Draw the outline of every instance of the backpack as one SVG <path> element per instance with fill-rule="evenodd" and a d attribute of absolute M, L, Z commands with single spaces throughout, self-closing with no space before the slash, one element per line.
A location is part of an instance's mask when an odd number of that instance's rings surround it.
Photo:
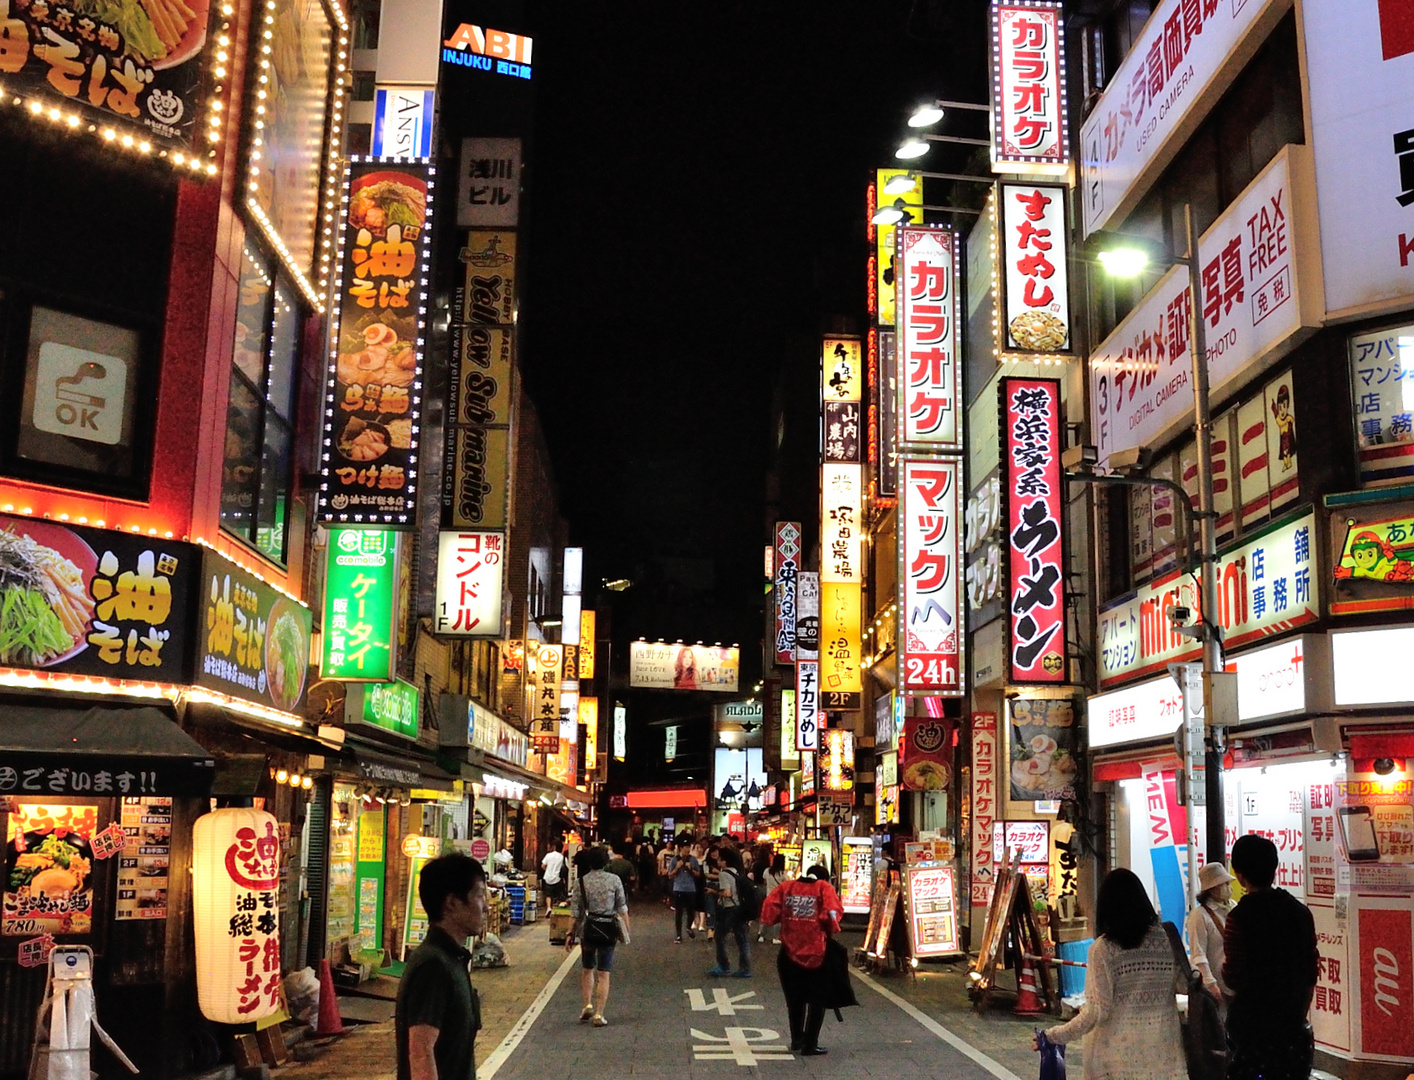
<path fill-rule="evenodd" d="M 1191 967 L 1179 933 L 1173 923 L 1165 922 L 1163 928 L 1171 946 L 1180 978 L 1186 983 L 1188 995 L 1188 1017 L 1181 1027 L 1189 1080 L 1220 1080 L 1226 1074 L 1227 1054 L 1225 1030 L 1216 1001 L 1205 991 L 1201 974 Z"/>
<path fill-rule="evenodd" d="M 737 885 L 738 903 L 738 908 L 744 921 L 754 921 L 759 918 L 762 902 L 761 889 L 744 873 L 731 869 Z"/>

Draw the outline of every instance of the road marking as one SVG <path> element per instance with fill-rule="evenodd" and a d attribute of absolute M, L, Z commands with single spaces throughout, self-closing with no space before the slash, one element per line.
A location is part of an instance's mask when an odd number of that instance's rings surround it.
<path fill-rule="evenodd" d="M 762 1004 L 743 1004 L 746 1000 L 755 996 L 755 991 L 732 995 L 725 989 L 717 988 L 712 989 L 713 1000 L 708 1002 L 702 989 L 684 989 L 688 997 L 693 1012 L 715 1012 L 724 1016 L 731 1016 L 742 1010 L 765 1010 Z"/>
<path fill-rule="evenodd" d="M 763 1061 L 797 1060 L 787 1047 L 779 1043 L 780 1034 L 773 1029 L 739 1027 L 728 1027 L 723 1037 L 712 1036 L 695 1028 L 690 1029 L 691 1035 L 701 1043 L 693 1046 L 694 1060 L 730 1060 L 743 1067 L 754 1066 Z"/>
<path fill-rule="evenodd" d="M 855 976 L 887 1000 L 894 1004 L 933 1034 L 1000 1080 L 1021 1080 L 1017 1075 L 917 1008 L 909 1002 L 881 985 L 868 975 L 855 969 L 850 969 Z"/>
<path fill-rule="evenodd" d="M 515 1025 L 498 1046 L 476 1070 L 478 1080 L 492 1080 L 497 1071 L 517 1048 L 547 1005 L 571 969 L 577 965 L 580 959 L 578 949 L 568 952 L 563 962 Z"/>

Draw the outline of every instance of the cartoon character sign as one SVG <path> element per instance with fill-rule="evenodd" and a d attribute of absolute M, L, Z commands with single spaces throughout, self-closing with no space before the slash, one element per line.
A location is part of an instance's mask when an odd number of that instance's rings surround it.
<path fill-rule="evenodd" d="M 1414 583 L 1414 527 L 1414 519 L 1401 518 L 1392 520 L 1360 523 L 1348 518 L 1345 542 L 1333 575 L 1336 580 L 1364 579 L 1393 583 Z"/>
<path fill-rule="evenodd" d="M 1289 471 L 1294 467 L 1297 453 L 1296 424 L 1289 387 L 1284 383 L 1278 388 L 1275 399 L 1269 404 L 1279 432 L 1279 442 L 1278 455 L 1283 473 Z"/>

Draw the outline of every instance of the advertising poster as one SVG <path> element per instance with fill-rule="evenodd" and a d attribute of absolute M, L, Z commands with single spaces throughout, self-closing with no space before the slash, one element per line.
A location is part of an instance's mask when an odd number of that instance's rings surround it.
<path fill-rule="evenodd" d="M 512 384 L 514 369 L 514 332 L 505 326 L 473 324 L 452 327 L 452 363 L 449 377 L 451 390 L 446 435 L 447 456 L 454 466 L 444 502 L 446 523 L 459 528 L 502 529 L 507 526 L 510 483 Z"/>
<path fill-rule="evenodd" d="M 305 607 L 212 550 L 203 550 L 201 570 L 202 593 L 199 625 L 202 629 L 195 682 L 200 686 L 285 712 L 297 712 L 304 699 L 309 663 L 313 614 Z"/>
<path fill-rule="evenodd" d="M 904 896 L 913 954 L 916 958 L 961 952 L 958 930 L 956 884 L 952 866 L 932 864 L 905 868 Z"/>
<path fill-rule="evenodd" d="M 961 462 L 953 459 L 903 459 L 899 538 L 899 576 L 901 597 L 898 605 L 900 653 L 900 691 L 958 696 L 965 692 L 963 581 L 961 569 L 962 525 Z"/>
<path fill-rule="evenodd" d="M 0 912 L 0 935 L 8 937 L 31 937 L 43 934 L 58 935 L 89 934 L 92 930 L 94 899 L 94 841 L 98 832 L 98 806 L 16 802 L 8 817 L 4 872 L 3 908 Z"/>
<path fill-rule="evenodd" d="M 396 661 L 396 614 L 398 587 L 398 534 L 390 530 L 341 528 L 330 528 L 324 593 L 321 674 L 325 679 L 382 682 L 393 678 Z"/>
<path fill-rule="evenodd" d="M 1078 747 L 1079 737 L 1073 701 L 1066 699 L 1030 699 L 1016 698 L 1009 701 L 1011 732 L 1010 797 L 1014 803 L 1077 799 L 1077 780 L 1079 773 Z"/>
<path fill-rule="evenodd" d="M 393 163 L 385 159 L 354 159 L 345 171 L 344 188 L 348 200 L 335 293 L 332 344 L 328 376 L 333 389 L 326 405 L 318 510 L 320 522 L 412 526 L 417 494 L 418 432 L 422 398 L 421 370 L 430 251 L 434 167 L 426 164 Z"/>
<path fill-rule="evenodd" d="M 435 589 L 434 632 L 443 636 L 500 638 L 503 630 L 503 589 L 505 533 L 464 530 L 444 530 L 439 535 L 438 558 Z"/>
<path fill-rule="evenodd" d="M 1064 353 L 1070 351 L 1070 327 L 1066 214 L 1067 189 L 1058 185 L 1002 183 L 1000 187 L 1002 267 L 997 279 L 1003 289 L 1002 352 L 1022 354 L 1011 359 L 1028 359 L 1031 355 Z"/>
<path fill-rule="evenodd" d="M 118 863 L 115 920 L 163 919 L 167 917 L 172 817 L 172 799 L 168 797 L 124 797 L 121 802 L 120 825 L 124 835 L 124 844 Z"/>
<path fill-rule="evenodd" d="M 904 730 L 899 753 L 902 786 L 903 790 L 944 790 L 951 779 L 952 729 L 946 721 L 929 717 L 906 717 L 904 724 Z"/>
<path fill-rule="evenodd" d="M 1064 175 L 1070 162 L 1065 79 L 1064 5 L 1048 0 L 1019 0 L 993 3 L 991 12 L 992 56 L 992 170 L 999 173 Z"/>
<path fill-rule="evenodd" d="M 703 690 L 734 693 L 738 691 L 739 667 L 739 648 L 690 645 L 641 642 L 630 643 L 630 686 L 634 688 L 677 690 Z"/>
<path fill-rule="evenodd" d="M 840 896 L 845 914 L 868 914 L 870 909 L 874 862 L 873 841 L 871 837 L 843 837 L 842 842 L 842 859 Z"/>
<path fill-rule="evenodd" d="M 961 388 L 958 337 L 957 240 L 953 232 L 942 226 L 899 226 L 896 236 L 899 269 L 897 282 L 899 331 L 898 384 L 898 431 L 901 444 L 936 450 L 961 450 Z"/>

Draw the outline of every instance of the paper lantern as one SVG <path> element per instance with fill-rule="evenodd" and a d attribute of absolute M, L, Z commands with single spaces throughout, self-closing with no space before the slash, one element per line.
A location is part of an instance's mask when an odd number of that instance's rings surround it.
<path fill-rule="evenodd" d="M 263 1019 L 279 1008 L 281 977 L 278 898 L 280 843 L 277 819 L 269 813 L 247 808 L 228 808 L 201 816 L 193 827 L 193 898 L 199 1008 L 204 1016 L 216 1023 L 237 1024 Z"/>

